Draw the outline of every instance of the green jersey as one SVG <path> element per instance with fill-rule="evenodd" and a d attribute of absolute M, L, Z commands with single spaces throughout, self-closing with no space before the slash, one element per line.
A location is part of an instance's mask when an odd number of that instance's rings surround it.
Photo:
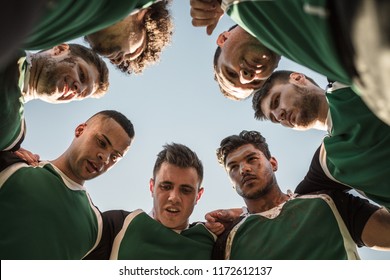
<path fill-rule="evenodd" d="M 201 222 L 184 230 L 179 233 L 164 226 L 160 223 L 141 210 L 137 210 L 128 215 L 125 220 L 122 228 L 115 238 L 112 248 L 111 259 L 136 259 L 141 260 L 150 259 L 168 260 L 211 259 L 212 250 L 214 245 L 215 237 L 212 233 L 208 231 Z"/>
<path fill-rule="evenodd" d="M 24 124 L 24 100 L 22 95 L 22 91 L 25 75 L 28 65 L 26 61 L 26 56 L 25 52 L 20 51 L 16 57 L 4 68 L 0 69 L 0 120 L 1 118 L 0 127 L 0 151 L 6 150 L 10 150 L 17 146 L 23 139 L 25 131 Z"/>
<path fill-rule="evenodd" d="M 326 7 L 327 0 L 297 0 L 299 1 L 273 0 L 268 1 L 260 0 L 222 0 L 221 6 L 230 17 L 240 26 L 270 49 L 279 54 L 328 77 L 329 79 L 348 84 L 352 84 L 352 77 L 349 76 L 341 60 L 336 48 L 329 21 L 329 14 Z"/>
<path fill-rule="evenodd" d="M 363 209 L 360 198 L 348 198 L 346 193 L 336 192 L 339 196 L 335 198 L 327 194 L 314 194 L 301 196 L 291 195 L 288 201 L 269 210 L 261 213 L 248 214 L 225 236 L 220 238 L 224 241 L 225 259 L 266 259 L 281 260 L 285 259 L 302 260 L 326 260 L 359 259 L 355 242 L 352 235 L 360 238 L 362 227 L 375 208 L 370 209 L 362 216 L 354 214 Z M 341 204 L 354 201 L 352 209 L 348 209 Z M 354 220 L 358 222 L 355 227 L 351 226 Z M 360 227 L 357 233 L 352 232 Z M 344 196 L 340 202 L 340 195 Z"/>
<path fill-rule="evenodd" d="M 92 203 L 90 198 L 84 187 L 72 181 L 54 166 L 48 163 L 35 168 L 28 166 L 24 163 L 16 163 L 3 170 L 0 175 L 0 259 L 57 259 L 61 260 L 72 259 L 81 259 L 99 243 L 102 230 L 102 224 L 100 212 Z"/>
<path fill-rule="evenodd" d="M 389 181 L 390 171 L 390 127 L 375 116 L 358 95 L 350 87 L 344 87 L 338 83 L 334 83 L 332 88 L 328 89 L 327 96 L 330 110 L 329 114 L 330 120 L 329 134 L 324 139 L 320 154 L 320 159 L 321 165 L 328 177 L 336 181 L 343 183 L 360 191 L 367 197 L 381 205 L 385 206 L 390 209 L 390 185 Z"/>
<path fill-rule="evenodd" d="M 112 25 L 121 20 L 136 10 L 150 6 L 155 0 L 123 0 L 119 1 L 101 0 L 80 0 L 76 1 L 62 0 L 48 1 L 40 19 L 28 37 L 24 40 L 23 49 L 46 49 L 54 46 L 98 31 Z"/>

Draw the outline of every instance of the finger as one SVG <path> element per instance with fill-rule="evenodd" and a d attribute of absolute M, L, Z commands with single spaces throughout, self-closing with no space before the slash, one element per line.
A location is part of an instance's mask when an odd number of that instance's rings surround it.
<path fill-rule="evenodd" d="M 21 159 L 27 161 L 26 158 L 23 153 L 19 152 L 20 151 L 16 151 L 13 153 Z"/>
<path fill-rule="evenodd" d="M 16 151 L 15 153 L 18 157 L 27 162 L 27 164 L 28 164 L 32 166 L 37 166 L 38 164 L 37 160 L 36 159 L 33 154 L 25 151 L 23 152 Z"/>
<path fill-rule="evenodd" d="M 215 24 L 208 25 L 206 29 L 206 31 L 207 35 L 211 35 L 216 27 L 218 23 L 217 21 Z"/>
<path fill-rule="evenodd" d="M 190 0 L 190 3 L 191 9 L 206 10 L 215 10 L 217 6 L 217 4 L 215 0 Z M 219 6 L 219 3 L 218 4 Z"/>
<path fill-rule="evenodd" d="M 219 17 L 219 13 L 214 12 L 216 11 L 201 10 L 195 9 L 191 9 L 190 12 L 191 17 L 194 19 L 205 20 L 218 18 Z"/>
<path fill-rule="evenodd" d="M 207 213 L 205 216 L 206 221 L 210 222 L 211 223 L 217 222 L 216 221 L 216 219 L 214 218 L 212 213 Z"/>
<path fill-rule="evenodd" d="M 221 234 L 224 231 L 225 227 L 220 223 L 207 223 L 206 221 L 205 225 L 210 231 L 217 235 Z"/>

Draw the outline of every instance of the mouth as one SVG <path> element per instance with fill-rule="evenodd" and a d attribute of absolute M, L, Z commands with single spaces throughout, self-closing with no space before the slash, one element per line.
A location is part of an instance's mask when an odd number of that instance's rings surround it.
<path fill-rule="evenodd" d="M 167 212 L 171 215 L 176 215 L 180 213 L 180 211 L 177 207 L 169 206 L 170 207 L 166 207 L 165 210 Z"/>
<path fill-rule="evenodd" d="M 245 175 L 241 181 L 241 183 L 243 186 L 252 182 L 257 179 L 257 177 L 253 175 L 246 175 L 246 177 Z"/>
<path fill-rule="evenodd" d="M 98 165 L 88 160 L 87 161 L 87 168 L 88 172 L 93 174 L 95 173 L 99 173 L 103 170 L 103 166 Z"/>
<path fill-rule="evenodd" d="M 64 101 L 73 99 L 76 95 L 77 97 L 77 93 L 72 90 L 69 89 L 69 86 L 66 82 L 62 90 L 63 94 L 56 100 Z"/>

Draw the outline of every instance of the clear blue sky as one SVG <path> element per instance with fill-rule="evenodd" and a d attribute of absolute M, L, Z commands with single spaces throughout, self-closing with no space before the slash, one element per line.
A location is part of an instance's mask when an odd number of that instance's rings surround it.
<path fill-rule="evenodd" d="M 276 175 L 282 191 L 293 190 L 306 173 L 313 154 L 325 133 L 321 131 L 298 132 L 269 123 L 254 120 L 250 100 L 235 102 L 225 98 L 219 91 L 217 83 L 213 80 L 212 59 L 216 46 L 215 42 L 218 34 L 234 24 L 225 14 L 212 36 L 207 36 L 204 28 L 196 28 L 191 25 L 189 1 L 175 0 L 172 7 L 175 26 L 172 44 L 164 51 L 160 63 L 145 70 L 144 74 L 136 76 L 127 76 L 110 66 L 110 89 L 106 96 L 100 99 L 91 99 L 59 105 L 53 105 L 38 101 L 31 101 L 26 105 L 27 135 L 24 147 L 42 155 L 40 159 L 54 159 L 66 149 L 72 140 L 74 128 L 96 112 L 106 109 L 115 109 L 125 114 L 134 123 L 136 134 L 135 141 L 126 157 L 107 173 L 85 184 L 88 189 L 95 204 L 103 211 L 113 209 L 133 210 L 141 208 L 148 212 L 152 207 L 152 201 L 149 190 L 149 181 L 157 154 L 165 143 L 176 142 L 184 144 L 193 149 L 201 159 L 205 169 L 204 186 L 205 192 L 194 211 L 190 221 L 203 220 L 204 214 L 209 211 L 221 208 L 242 207 L 244 203 L 234 190 L 223 168 L 218 165 L 214 152 L 222 139 L 229 135 L 238 133 L 242 130 L 259 130 L 267 139 L 271 152 L 279 162 L 279 169 Z M 279 68 L 302 72 L 312 77 L 325 88 L 327 82 L 324 77 L 282 58 Z M 390 253 L 361 249 L 360 254 L 362 259 L 390 259 Z M 75 41 L 84 44 L 82 40 Z"/>

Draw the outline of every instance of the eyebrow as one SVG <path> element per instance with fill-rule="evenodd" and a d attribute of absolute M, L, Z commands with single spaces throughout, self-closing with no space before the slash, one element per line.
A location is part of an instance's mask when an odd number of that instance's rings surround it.
<path fill-rule="evenodd" d="M 220 74 L 222 79 L 224 80 L 226 85 L 232 87 L 236 87 L 236 85 L 229 78 L 230 78 L 232 77 L 227 77 L 229 76 L 225 74 L 226 70 L 226 67 L 221 67 L 220 70 Z"/>
<path fill-rule="evenodd" d="M 102 135 L 110 146 L 113 148 L 113 146 L 111 142 L 107 136 L 103 134 Z M 122 157 L 123 155 L 118 151 L 114 149 L 115 152 Z"/>
<path fill-rule="evenodd" d="M 251 152 L 243 157 L 246 159 L 255 155 L 259 155 L 258 154 L 257 152 Z M 231 165 L 236 163 L 236 161 L 231 161 L 225 165 L 228 167 L 232 166 Z"/>

